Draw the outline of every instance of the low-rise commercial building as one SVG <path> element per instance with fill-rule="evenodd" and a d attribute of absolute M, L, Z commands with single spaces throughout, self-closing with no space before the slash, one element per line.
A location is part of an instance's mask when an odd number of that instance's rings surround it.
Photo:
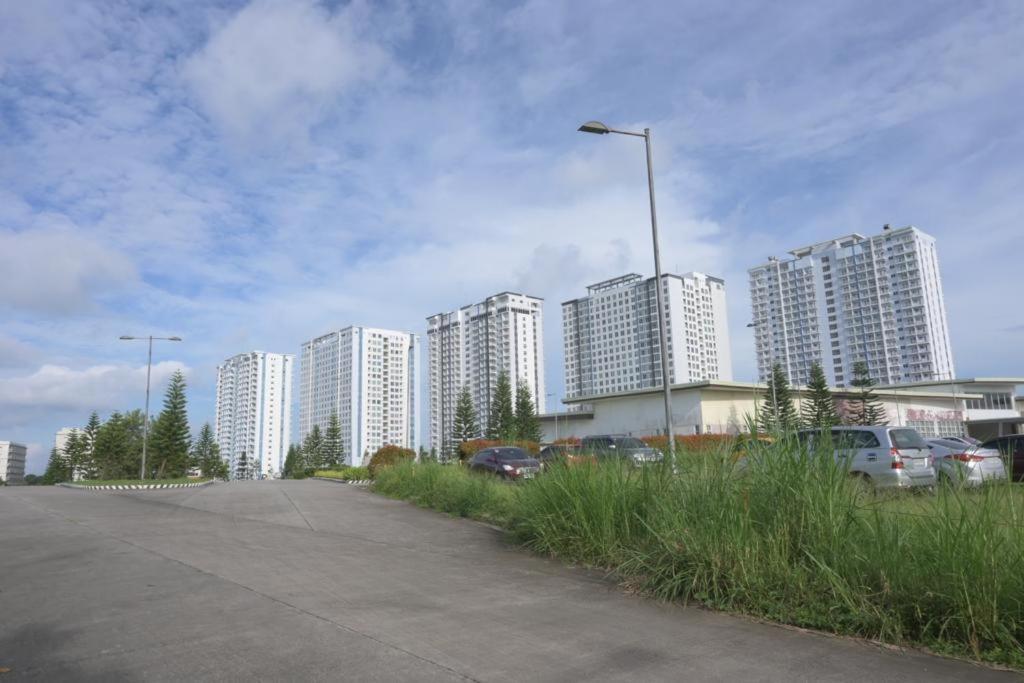
<path fill-rule="evenodd" d="M 989 421 L 1000 417 L 992 412 L 1001 412 L 1002 394 L 1013 396 L 1013 387 L 1024 379 L 962 379 L 947 383 L 926 383 L 875 388 L 875 393 L 885 410 L 889 425 L 914 427 L 926 437 L 970 434 L 985 439 Z M 655 388 L 606 395 L 564 399 L 569 411 L 541 415 L 545 441 L 601 434 L 624 434 L 638 437 L 665 434 L 663 393 Z M 672 426 L 677 434 L 721 433 L 745 433 L 769 390 L 766 384 L 739 382 L 707 381 L 672 386 Z M 834 389 L 833 394 L 841 413 L 845 403 L 856 399 L 857 391 Z M 806 396 L 804 387 L 792 390 L 796 411 Z M 1008 410 L 1004 419 L 1019 417 L 1014 411 Z M 576 404 L 586 404 L 586 410 L 572 410 Z"/>
<path fill-rule="evenodd" d="M 24 479 L 27 449 L 24 444 L 8 441 L 0 441 L 0 477 L 7 485 L 19 485 L 24 483 Z"/>

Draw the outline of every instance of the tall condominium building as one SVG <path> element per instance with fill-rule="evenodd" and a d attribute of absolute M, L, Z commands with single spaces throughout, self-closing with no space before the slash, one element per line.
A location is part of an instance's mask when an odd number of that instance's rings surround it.
<path fill-rule="evenodd" d="M 633 273 L 588 286 L 588 296 L 562 303 L 565 362 L 565 382 L 567 399 L 662 386 L 662 377 L 655 280 Z M 732 372 L 724 280 L 692 271 L 684 275 L 662 274 L 662 280 L 671 384 L 713 380 L 732 380 Z"/>
<path fill-rule="evenodd" d="M 953 358 L 934 238 L 911 226 L 895 230 L 886 226 L 880 234 L 870 237 L 853 234 L 791 251 L 791 259 L 774 259 L 749 270 L 758 369 L 762 381 L 769 375 L 772 364 L 778 362 L 788 374 L 790 383 L 807 384 L 812 363 L 820 363 L 831 385 L 847 386 L 852 379 L 852 365 L 860 360 L 866 362 L 871 376 L 883 385 L 954 378 Z"/>
<path fill-rule="evenodd" d="M 9 485 L 16 485 L 23 484 L 25 471 L 27 449 L 24 444 L 8 441 L 0 441 L 0 478 Z"/>
<path fill-rule="evenodd" d="M 452 433 L 456 403 L 463 386 L 468 386 L 482 431 L 486 427 L 495 386 L 500 372 L 507 372 L 514 394 L 522 382 L 529 388 L 538 413 L 545 411 L 545 391 L 543 337 L 543 299 L 511 292 L 504 292 L 489 297 L 482 302 L 464 306 L 452 312 L 437 314 L 427 318 L 428 326 L 430 412 L 430 442 L 432 447 L 444 450 Z"/>
<path fill-rule="evenodd" d="M 304 440 L 315 424 L 323 431 L 327 429 L 332 414 L 338 414 L 346 463 L 355 466 L 367 464 L 374 451 L 387 444 L 413 449 L 418 447 L 417 435 L 419 396 L 418 366 L 419 340 L 417 335 L 406 332 L 356 326 L 351 326 L 305 342 L 301 352 L 300 403 L 300 438 Z"/>
<path fill-rule="evenodd" d="M 228 461 L 231 476 L 235 478 L 263 478 L 280 476 L 291 437 L 291 409 L 294 355 L 254 351 L 233 356 L 218 366 L 215 433 L 221 456 Z"/>

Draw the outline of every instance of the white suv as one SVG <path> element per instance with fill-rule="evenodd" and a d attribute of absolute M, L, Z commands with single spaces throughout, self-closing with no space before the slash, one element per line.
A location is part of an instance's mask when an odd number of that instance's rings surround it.
<path fill-rule="evenodd" d="M 876 426 L 839 426 L 831 429 L 831 443 L 836 460 L 845 463 L 853 475 L 862 477 L 878 488 L 891 487 L 901 488 L 932 487 L 937 483 L 932 456 L 927 444 L 915 429 L 904 427 Z M 812 451 L 816 449 L 815 443 L 821 435 L 818 431 L 806 430 L 799 433 L 800 440 L 809 445 Z"/>

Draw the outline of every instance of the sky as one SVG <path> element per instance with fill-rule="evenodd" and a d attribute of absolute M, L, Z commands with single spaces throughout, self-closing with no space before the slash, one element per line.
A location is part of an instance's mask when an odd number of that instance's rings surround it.
<path fill-rule="evenodd" d="M 154 348 L 154 408 L 175 368 L 187 373 L 193 429 L 212 419 L 216 365 L 234 354 L 256 349 L 297 355 L 302 341 L 354 323 L 426 333 L 425 317 L 510 289 L 545 298 L 547 384 L 560 398 L 562 386 L 561 302 L 584 294 L 586 285 L 629 272 L 653 274 L 643 146 L 638 138 L 577 134 L 579 123 L 595 118 L 617 128 L 651 128 L 664 269 L 670 272 L 704 271 L 726 280 L 735 379 L 756 378 L 746 270 L 774 254 L 846 234 L 912 224 L 936 236 L 958 376 L 1023 376 L 1024 309 L 1019 305 L 1024 176 L 1024 2 L 614 2 L 608 1 L 408 2 L 36 0 L 0 4 L 0 437 L 29 444 L 29 472 L 42 472 L 57 428 L 83 424 L 88 415 L 143 406 L 146 344 L 118 341 L 119 335 L 181 335 L 185 341 Z"/>

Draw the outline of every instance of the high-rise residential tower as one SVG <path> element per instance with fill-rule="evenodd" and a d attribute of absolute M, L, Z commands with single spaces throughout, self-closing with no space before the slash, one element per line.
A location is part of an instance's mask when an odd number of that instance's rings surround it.
<path fill-rule="evenodd" d="M 19 485 L 24 483 L 27 449 L 24 444 L 8 441 L 0 441 L 0 477 L 7 485 Z"/>
<path fill-rule="evenodd" d="M 569 399 L 663 386 L 662 377 L 655 280 L 633 273 L 589 286 L 587 296 L 562 303 L 566 394 Z M 670 380 L 673 385 L 710 380 L 732 380 L 732 372 L 724 280 L 692 271 L 684 275 L 662 274 L 662 281 L 665 309 L 663 319 L 666 324 Z"/>
<path fill-rule="evenodd" d="M 789 259 L 770 258 L 767 263 L 749 270 L 758 370 L 762 381 L 769 375 L 772 364 L 778 361 L 793 384 L 807 384 L 812 363 L 820 363 L 831 385 L 848 386 L 853 378 L 853 363 L 866 361 L 870 376 L 883 385 L 954 378 L 954 368 L 935 239 L 912 226 L 896 229 L 885 226 L 880 234 L 868 237 L 856 233 L 793 250 Z"/>
<path fill-rule="evenodd" d="M 418 366 L 419 336 L 406 332 L 358 326 L 351 326 L 305 342 L 301 351 L 300 394 L 300 437 L 303 441 L 316 424 L 322 432 L 328 429 L 331 413 L 337 414 L 340 422 L 345 463 L 355 466 L 366 465 L 374 452 L 384 445 L 395 445 L 416 450 L 418 446 L 417 434 L 419 397 Z"/>
<path fill-rule="evenodd" d="M 543 299 L 513 292 L 503 292 L 453 311 L 427 317 L 428 327 L 430 413 L 430 445 L 442 452 L 450 445 L 456 403 L 463 386 L 469 388 L 481 431 L 486 428 L 495 386 L 500 372 L 508 373 L 513 395 L 522 382 L 528 387 L 538 413 L 545 411 L 545 391 L 543 337 Z"/>
<path fill-rule="evenodd" d="M 294 355 L 254 351 L 233 356 L 218 366 L 215 433 L 221 456 L 228 461 L 231 476 L 237 478 L 280 477 L 291 438 L 291 407 Z"/>

